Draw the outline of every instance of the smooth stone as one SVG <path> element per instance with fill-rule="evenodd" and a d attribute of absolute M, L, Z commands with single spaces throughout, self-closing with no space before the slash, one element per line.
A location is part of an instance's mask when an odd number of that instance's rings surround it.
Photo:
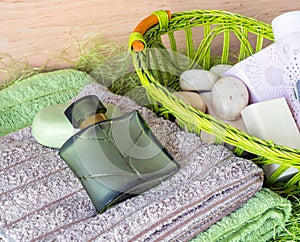
<path fill-rule="evenodd" d="M 215 73 L 208 71 L 204 70 L 192 69 L 193 70 L 188 70 L 182 73 L 180 77 L 180 86 L 182 90 L 187 91 L 210 91 L 214 85 L 215 83 L 219 78 Z"/>
<path fill-rule="evenodd" d="M 205 113 L 206 111 L 206 105 L 201 96 L 197 93 L 185 91 L 181 91 L 179 92 L 174 92 L 173 94 L 196 109 L 197 109 Z"/>
<path fill-rule="evenodd" d="M 219 117 L 215 114 L 213 109 L 212 106 L 211 96 L 211 92 L 209 92 L 201 94 L 201 96 L 205 103 L 207 108 L 207 113 L 211 116 L 217 119 L 234 127 L 244 132 L 247 132 L 243 119 L 240 116 L 238 119 L 230 121 L 231 120 L 224 120 Z M 215 137 L 207 133 L 203 132 L 201 132 L 200 138 L 201 136 L 202 140 L 208 143 L 212 143 L 215 141 Z"/>
<path fill-rule="evenodd" d="M 70 103 L 65 103 L 63 104 L 57 104 L 50 106 L 44 108 L 37 113 L 33 120 L 32 127 L 32 134 L 36 141 L 42 145 L 53 148 L 59 148 L 71 137 L 81 129 L 75 129 L 64 114 L 64 111 L 69 107 Z M 106 116 L 110 119 L 116 117 L 123 115 L 123 114 L 118 108 L 111 104 L 103 103 L 107 110 Z"/>
<path fill-rule="evenodd" d="M 217 81 L 212 89 L 212 107 L 215 114 L 219 117 L 224 120 L 235 120 L 241 117 L 241 111 L 248 105 L 249 99 L 249 94 L 247 89 L 245 85 L 242 81 L 237 78 L 228 76 L 221 78 Z"/>
<path fill-rule="evenodd" d="M 224 77 L 224 73 L 233 67 L 231 66 L 233 65 L 223 64 L 218 64 L 212 67 L 211 68 L 209 71 L 214 73 L 220 77 L 220 78 L 223 77 Z"/>

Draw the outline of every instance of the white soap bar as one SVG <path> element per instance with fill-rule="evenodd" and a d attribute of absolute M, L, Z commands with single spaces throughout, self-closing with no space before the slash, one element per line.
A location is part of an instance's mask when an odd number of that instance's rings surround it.
<path fill-rule="evenodd" d="M 37 113 L 33 120 L 32 127 L 32 134 L 36 141 L 41 144 L 48 147 L 56 148 L 60 148 L 65 141 L 80 130 L 78 129 L 74 129 L 72 125 L 64 114 L 64 112 L 71 103 L 65 103 L 63 104 L 57 104 L 45 107 Z"/>
<path fill-rule="evenodd" d="M 67 118 L 64 113 L 66 109 L 70 106 L 70 103 L 65 103 L 63 104 L 57 104 L 45 107 L 37 113 L 33 120 L 32 127 L 32 134 L 36 141 L 44 146 L 55 148 L 60 148 L 69 138 L 81 130 L 79 129 L 75 129 Z M 107 109 L 106 117 L 110 119 L 124 114 L 115 106 L 111 104 L 107 103 L 102 103 Z"/>
<path fill-rule="evenodd" d="M 253 135 L 259 138 L 266 140 L 271 140 L 275 143 L 280 145 L 284 145 L 296 149 L 300 149 L 300 134 L 291 112 L 285 98 L 278 98 L 276 99 L 262 102 L 249 105 L 246 108 L 242 110 L 241 114 L 249 134 Z M 265 173 L 268 179 L 279 166 L 278 164 L 272 164 L 264 167 Z M 282 174 L 279 178 L 282 179 L 289 177 L 298 172 L 298 169 L 294 168 L 290 168 Z"/>

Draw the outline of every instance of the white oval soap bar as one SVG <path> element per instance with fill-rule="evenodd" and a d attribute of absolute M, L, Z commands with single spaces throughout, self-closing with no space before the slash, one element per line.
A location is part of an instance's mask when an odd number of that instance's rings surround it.
<path fill-rule="evenodd" d="M 32 134 L 36 141 L 41 144 L 48 147 L 56 148 L 60 148 L 66 140 L 72 136 L 75 133 L 79 131 L 79 129 L 74 129 L 72 125 L 64 114 L 64 112 L 68 107 L 71 103 L 66 103 L 62 104 L 58 104 L 46 107 L 39 111 L 36 115 L 33 120 L 32 127 Z"/>
<path fill-rule="evenodd" d="M 193 107 L 203 112 L 207 111 L 206 110 L 206 105 L 202 98 L 198 93 L 185 91 L 182 91 L 178 92 L 174 92 L 174 95 L 181 99 Z"/>
<path fill-rule="evenodd" d="M 193 70 L 188 70 L 182 73 L 180 77 L 180 86 L 182 90 L 189 91 L 207 91 L 211 90 L 216 81 L 219 79 L 218 75 L 209 71 L 204 70 L 192 69 Z"/>
<path fill-rule="evenodd" d="M 242 109 L 244 109 L 247 105 L 249 100 L 249 96 L 248 91 L 244 83 L 240 80 L 236 78 L 232 77 L 223 77 L 216 82 L 212 90 L 211 97 L 212 95 L 212 107 L 215 114 L 224 120 L 235 120 L 239 118 L 241 114 Z"/>
<path fill-rule="evenodd" d="M 36 115 L 33 120 L 32 127 L 32 134 L 36 141 L 42 145 L 53 148 L 59 148 L 72 136 L 81 129 L 75 129 L 64 114 L 65 110 L 70 106 L 70 103 L 65 103 L 63 104 L 58 104 L 46 107 L 39 111 Z M 107 110 L 106 114 L 108 118 L 116 117 L 122 115 L 122 112 L 118 108 L 111 104 L 103 103 Z"/>

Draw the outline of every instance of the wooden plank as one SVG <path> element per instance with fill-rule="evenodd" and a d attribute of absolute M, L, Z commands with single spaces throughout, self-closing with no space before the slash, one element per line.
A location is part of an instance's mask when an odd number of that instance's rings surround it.
<path fill-rule="evenodd" d="M 196 9 L 216 9 L 225 10 L 242 14 L 253 17 L 266 22 L 270 22 L 274 17 L 283 12 L 299 9 L 300 5 L 300 0 L 273 1 L 269 0 L 235 1 L 221 0 L 217 1 L 205 0 L 171 0 L 167 1 L 155 0 L 150 1 L 122 0 L 87 0 L 83 1 L 75 0 L 54 0 L 50 1 L 34 0 L 1 0 L 0 5 L 0 59 L 5 60 L 9 56 L 15 59 L 22 59 L 27 58 L 30 64 L 39 66 L 45 63 L 47 59 L 52 58 L 63 49 L 69 46 L 69 48 L 66 53 L 75 58 L 76 56 L 74 49 L 70 46 L 77 41 L 81 41 L 95 33 L 99 33 L 111 40 L 126 44 L 130 33 L 140 20 L 147 16 L 153 11 L 160 9 L 169 9 L 174 12 Z M 64 63 L 60 60 L 49 64 L 58 67 L 63 67 L 68 65 L 68 63 Z"/>

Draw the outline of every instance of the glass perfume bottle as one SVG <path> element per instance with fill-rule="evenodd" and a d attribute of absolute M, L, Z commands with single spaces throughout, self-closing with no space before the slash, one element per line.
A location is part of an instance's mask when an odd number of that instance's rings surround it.
<path fill-rule="evenodd" d="M 78 100 L 69 106 L 65 112 L 65 114 L 74 127 L 82 129 L 68 140 L 64 144 L 60 149 L 59 154 L 79 179 L 85 189 L 90 197 L 97 211 L 101 213 L 118 203 L 126 199 L 139 194 L 159 184 L 162 180 L 166 179 L 173 174 L 179 169 L 179 165 L 164 148 L 151 131 L 137 110 L 113 119 L 107 120 L 105 115 L 106 109 L 96 96 L 87 96 Z"/>

